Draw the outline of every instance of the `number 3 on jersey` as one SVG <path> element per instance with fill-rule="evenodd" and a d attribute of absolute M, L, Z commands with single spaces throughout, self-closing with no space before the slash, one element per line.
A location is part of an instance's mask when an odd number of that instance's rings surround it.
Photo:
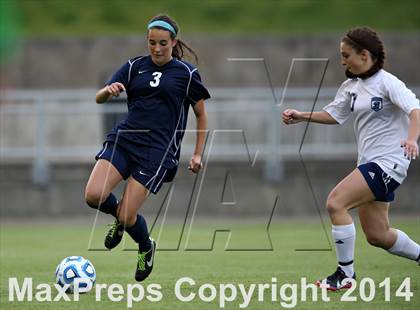
<path fill-rule="evenodd" d="M 150 81 L 150 86 L 153 87 L 157 87 L 160 83 L 160 79 L 162 75 L 162 73 L 160 72 L 153 72 L 152 77 L 153 75 L 154 79 L 153 81 Z"/>

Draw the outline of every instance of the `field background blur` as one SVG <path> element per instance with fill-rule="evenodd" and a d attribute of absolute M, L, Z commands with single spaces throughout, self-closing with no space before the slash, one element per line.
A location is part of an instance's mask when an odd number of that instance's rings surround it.
<path fill-rule="evenodd" d="M 420 84 L 420 3 L 411 0 L 395 1 L 382 0 L 332 1 L 307 0 L 289 1 L 158 1 L 99 1 L 27 0 L 17 1 L 1 0 L 1 28 L 0 164 L 2 175 L 0 191 L 3 200 L 7 196 L 0 213 L 1 217 L 14 217 L 24 214 L 39 215 L 86 214 L 83 199 L 83 188 L 91 168 L 93 155 L 100 149 L 104 136 L 126 111 L 124 100 L 99 107 L 93 101 L 95 92 L 128 58 L 147 53 L 146 25 L 152 16 L 164 12 L 178 21 L 181 29 L 180 36 L 194 47 L 199 56 L 198 66 L 204 83 L 211 89 L 212 99 L 208 103 L 210 140 L 215 138 L 211 156 L 204 154 L 206 159 L 220 169 L 208 169 L 206 177 L 215 179 L 208 187 L 213 195 L 220 196 L 219 182 L 225 185 L 227 172 L 237 167 L 238 178 L 231 173 L 234 183 L 239 179 L 247 183 L 237 186 L 245 191 L 235 196 L 246 197 L 240 208 L 256 214 L 260 210 L 253 207 L 265 199 L 271 210 L 275 196 L 282 197 L 284 215 L 310 214 L 315 211 L 314 199 L 321 208 L 333 185 L 354 167 L 356 155 L 355 141 L 350 122 L 343 127 L 310 125 L 305 132 L 305 126 L 286 127 L 279 122 L 282 109 L 292 107 L 304 110 L 320 109 L 331 100 L 344 77 L 338 50 L 339 41 L 347 30 L 354 26 L 365 25 L 375 28 L 384 40 L 387 54 L 386 69 L 400 78 L 418 95 Z M 417 214 L 420 199 L 419 184 L 419 166 L 414 161 L 406 182 L 399 191 L 396 212 Z M 195 134 L 188 132 L 185 137 L 182 153 L 183 164 L 188 160 L 193 148 Z M 250 168 L 242 133 L 234 132 L 215 134 L 215 130 L 243 131 L 251 157 L 258 152 L 255 170 Z M 187 184 L 191 178 L 187 173 L 179 173 L 178 184 Z M 257 61 L 229 61 L 233 58 L 251 58 Z M 187 128 L 194 129 L 196 124 L 192 118 Z M 248 189 L 254 186 L 258 194 L 253 196 Z M 213 202 L 207 201 L 204 208 L 211 210 Z"/>
<path fill-rule="evenodd" d="M 419 31 L 420 23 L 419 14 L 420 4 L 413 0 L 405 0 L 398 2 L 387 0 L 362 0 L 350 1 L 338 0 L 334 1 L 326 0 L 271 1 L 227 0 L 204 1 L 184 0 L 175 1 L 161 0 L 150 1 L 128 0 L 122 1 L 92 0 L 88 1 L 34 0 L 8 1 L 2 0 L 3 12 L 7 12 L 3 18 L 16 18 L 15 23 L 20 25 L 21 33 L 26 36 L 34 37 L 57 36 L 91 36 L 109 34 L 143 33 L 145 24 L 159 12 L 167 12 L 178 21 L 185 33 L 213 33 L 260 34 L 265 33 L 284 34 L 297 33 L 342 32 L 356 25 L 368 25 L 380 31 L 407 32 Z"/>
<path fill-rule="evenodd" d="M 119 250 L 109 253 L 88 251 L 89 247 L 100 248 L 109 218 L 86 207 L 84 200 L 84 187 L 94 164 L 93 156 L 99 151 L 105 134 L 122 116 L 126 110 L 123 98 L 99 107 L 94 102 L 95 92 L 117 68 L 130 58 L 146 53 L 146 23 L 156 14 L 167 13 L 179 23 L 182 38 L 196 50 L 199 56 L 198 68 L 212 95 L 207 105 L 209 117 L 209 141 L 214 143 L 204 153 L 206 168 L 197 178 L 186 170 L 195 139 L 193 132 L 186 133 L 182 149 L 180 168 L 172 187 L 166 183 L 158 196 L 152 196 L 143 209 L 154 237 L 160 237 L 160 249 L 182 249 L 172 253 L 161 251 L 157 257 L 157 268 L 150 282 L 163 283 L 165 290 L 170 290 L 174 280 L 186 274 L 205 282 L 230 282 L 262 283 L 277 275 L 280 282 L 298 282 L 303 275 L 311 279 L 330 273 L 335 254 L 331 249 L 329 218 L 323 206 L 329 192 L 339 180 L 355 167 L 356 147 L 351 122 L 342 127 L 318 125 L 287 127 L 280 123 L 280 113 L 284 108 L 320 109 L 331 100 L 344 78 L 339 55 L 339 42 L 349 28 L 364 25 L 376 29 L 384 41 L 387 52 L 386 69 L 398 76 L 420 97 L 420 1 L 356 0 L 239 1 L 217 0 L 138 1 L 80 0 L 0 0 L 0 233 L 1 303 L 8 309 L 33 309 L 34 305 L 53 309 L 79 307 L 76 303 L 44 304 L 7 302 L 7 278 L 13 276 L 23 278 L 32 270 L 40 270 L 34 276 L 36 282 L 49 281 L 57 263 L 66 255 L 82 254 L 93 259 L 100 282 L 131 283 L 133 253 Z M 412 263 L 388 255 L 382 251 L 368 246 L 359 230 L 357 249 L 361 276 L 371 276 L 378 283 L 389 275 L 395 288 L 406 277 L 411 277 L 415 297 L 409 304 L 402 301 L 343 304 L 336 298 L 328 305 L 320 303 L 299 304 L 297 309 L 419 309 L 419 276 Z M 416 241 L 420 242 L 420 165 L 418 160 L 411 164 L 407 180 L 399 189 L 391 211 L 392 222 L 405 229 Z M 216 230 L 230 230 L 234 232 L 232 240 L 224 235 L 215 241 L 216 251 L 195 253 L 182 251 L 188 231 L 192 232 L 197 244 L 207 244 Z M 246 247 L 264 241 L 264 247 L 273 246 L 274 252 L 223 252 L 226 240 L 230 240 L 230 246 Z M 170 300 L 154 305 L 156 309 L 172 309 L 184 307 L 171 296 Z M 97 306 L 89 295 L 84 300 L 85 309 Z M 298 247 L 324 250 L 320 252 L 295 252 Z M 206 303 L 189 304 L 193 309 L 209 309 Z M 102 308 L 117 308 L 125 305 L 108 302 Z M 256 61 L 231 61 L 232 58 L 252 58 Z M 188 129 L 196 128 L 191 112 Z M 279 308 L 278 304 L 264 304 L 264 309 Z M 265 233 L 268 225 L 272 239 L 269 243 Z M 122 266 L 122 273 L 117 275 L 115 264 Z M 261 304 L 254 302 L 250 308 L 261 309 Z M 124 188 L 122 184 L 115 191 L 119 195 Z M 255 270 L 255 261 L 265 262 Z M 255 154 L 259 154 L 254 165 L 250 164 Z M 188 270 L 188 261 L 196 267 Z"/>

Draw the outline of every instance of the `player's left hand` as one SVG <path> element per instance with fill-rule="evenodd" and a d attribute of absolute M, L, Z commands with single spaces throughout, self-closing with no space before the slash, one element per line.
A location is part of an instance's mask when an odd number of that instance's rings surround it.
<path fill-rule="evenodd" d="M 408 160 L 412 159 L 415 160 L 419 155 L 419 148 L 417 142 L 413 140 L 402 140 L 401 143 L 401 147 L 405 148 L 404 149 L 404 156 L 407 157 Z"/>
<path fill-rule="evenodd" d="M 201 168 L 203 167 L 200 155 L 193 155 L 189 163 L 188 168 L 190 170 L 194 173 L 198 173 Z"/>

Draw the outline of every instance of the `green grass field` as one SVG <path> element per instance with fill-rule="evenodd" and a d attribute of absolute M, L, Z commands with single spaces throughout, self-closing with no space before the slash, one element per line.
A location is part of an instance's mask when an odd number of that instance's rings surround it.
<path fill-rule="evenodd" d="M 248 288 L 250 284 L 271 283 L 273 277 L 277 278 L 278 289 L 285 283 L 300 285 L 301 278 L 305 277 L 311 282 L 330 273 L 335 267 L 335 251 L 295 251 L 296 248 L 328 248 L 329 244 L 326 239 L 321 225 L 315 221 L 294 220 L 290 222 L 273 223 L 270 230 L 274 251 L 224 251 L 227 233 L 217 236 L 213 251 L 158 251 L 155 260 L 155 268 L 149 279 L 142 283 L 145 288 L 148 284 L 155 283 L 161 285 L 162 300 L 158 302 L 151 302 L 145 299 L 132 305 L 134 309 L 219 309 L 219 285 L 229 283 L 236 285 L 243 282 Z M 6 222 L 1 224 L 1 292 L 0 309 L 126 309 L 126 299 L 113 303 L 104 292 L 100 301 L 95 301 L 94 291 L 81 296 L 80 301 L 40 302 L 34 301 L 12 302 L 8 300 L 8 277 L 17 277 L 21 286 L 24 277 L 33 277 L 34 293 L 36 285 L 40 283 L 53 283 L 55 268 L 62 258 L 71 255 L 81 255 L 91 259 L 97 271 L 97 283 L 121 283 L 125 289 L 128 283 L 134 284 L 135 251 L 122 251 L 122 245 L 111 252 L 105 251 L 87 251 L 91 228 L 88 224 L 67 222 L 60 224 L 52 222 L 28 224 Z M 356 267 L 358 278 L 371 277 L 375 283 L 376 291 L 374 299 L 370 302 L 361 301 L 358 288 L 352 293 L 358 298 L 357 302 L 346 302 L 340 301 L 344 293 L 327 293 L 331 300 L 327 302 L 321 301 L 320 291 L 316 302 L 302 301 L 300 287 L 297 291 L 298 302 L 294 309 L 420 309 L 420 268 L 413 262 L 390 255 L 384 251 L 369 246 L 364 238 L 362 233 L 359 229 L 356 247 Z M 174 292 L 174 287 L 177 280 L 185 275 L 197 281 L 195 287 L 184 286 L 182 291 L 184 295 L 198 291 L 199 286 L 205 283 L 211 283 L 216 287 L 218 295 L 214 301 L 207 303 L 196 297 L 193 301 L 186 303 L 177 299 Z M 264 301 L 258 301 L 258 296 L 255 291 L 251 301 L 246 309 L 283 309 L 278 293 L 276 302 L 271 300 L 271 291 L 267 290 L 263 296 Z M 236 224 L 237 245 L 245 244 L 261 231 L 261 227 L 256 224 Z M 420 227 L 417 219 L 396 221 L 394 225 L 404 230 L 419 242 Z M 406 276 L 411 278 L 411 290 L 414 295 L 408 303 L 401 297 L 395 297 L 395 292 Z M 385 302 L 384 289 L 378 286 L 387 276 L 391 279 L 390 302 Z M 100 246 L 106 227 L 101 224 L 93 235 L 93 247 Z M 235 301 L 226 303 L 225 309 L 238 309 L 243 300 L 239 296 Z M 194 231 L 196 241 L 206 237 L 204 226 Z M 168 226 L 168 235 L 177 235 L 179 231 L 178 227 Z M 128 239 L 125 248 L 133 247 Z M 52 298 L 56 295 L 53 287 Z M 184 239 L 180 246 L 183 250 Z M 161 240 L 161 244 L 165 244 L 165 240 Z"/>

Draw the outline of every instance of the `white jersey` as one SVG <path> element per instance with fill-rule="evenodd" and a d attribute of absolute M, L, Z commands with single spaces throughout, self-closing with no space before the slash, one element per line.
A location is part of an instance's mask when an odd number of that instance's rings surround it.
<path fill-rule="evenodd" d="M 415 109 L 420 109 L 420 104 L 414 93 L 406 87 L 404 83 L 393 75 L 382 69 L 370 78 L 363 80 L 359 78 L 346 80 L 339 89 L 333 102 L 324 107 L 325 111 L 331 115 L 338 123 L 343 124 L 352 114 L 354 119 L 354 128 L 358 149 L 358 165 L 374 162 L 380 166 L 383 171 L 400 183 L 405 179 L 410 162 L 404 155 L 404 150 L 400 144 L 401 140 L 406 139 L 408 134 L 410 112 Z"/>

